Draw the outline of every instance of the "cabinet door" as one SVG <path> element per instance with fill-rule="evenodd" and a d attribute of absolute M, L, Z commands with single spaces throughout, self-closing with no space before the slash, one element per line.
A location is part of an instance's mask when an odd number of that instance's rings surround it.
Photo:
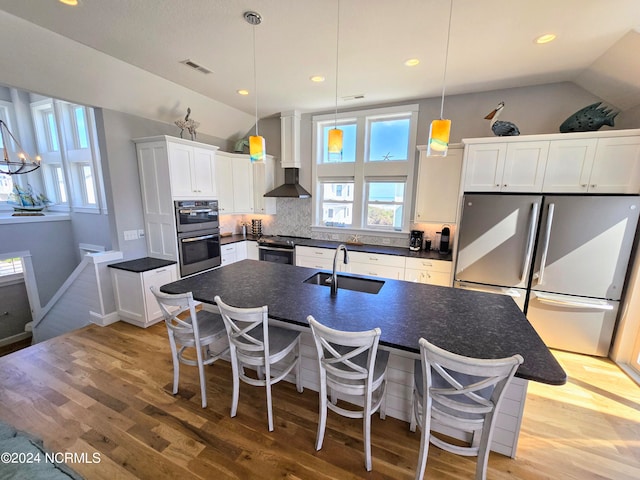
<path fill-rule="evenodd" d="M 640 136 L 632 137 L 615 137 L 598 139 L 594 162 L 589 182 L 589 193 L 621 193 L 636 194 L 640 192 Z"/>
<path fill-rule="evenodd" d="M 155 297 L 150 290 L 151 286 L 158 288 L 163 285 L 177 280 L 177 268 L 175 264 L 169 266 L 160 268 L 142 273 L 142 281 L 144 298 L 145 310 L 144 327 L 148 326 L 153 323 L 162 319 L 162 313 Z"/>
<path fill-rule="evenodd" d="M 471 144 L 467 146 L 465 154 L 466 156 L 466 168 L 464 188 L 465 191 L 482 191 L 486 192 L 495 191 L 500 191 L 502 183 L 505 161 L 507 147 L 506 143 L 493 143 L 489 144 Z"/>
<path fill-rule="evenodd" d="M 405 271 L 404 280 L 419 283 L 444 286 L 450 286 L 450 274 L 446 273 L 427 270 L 419 270 L 407 268 Z"/>
<path fill-rule="evenodd" d="M 236 244 L 230 244 L 221 246 L 221 266 L 224 266 L 233 263 L 237 262 Z"/>
<path fill-rule="evenodd" d="M 259 252 L 257 244 L 257 242 L 253 241 L 246 241 L 247 253 L 247 258 L 253 260 L 259 260 Z"/>
<path fill-rule="evenodd" d="M 170 175 L 171 193 L 174 198 L 193 198 L 195 194 L 195 188 L 192 184 L 192 171 L 194 160 L 194 148 L 187 145 L 168 143 L 168 154 Z"/>
<path fill-rule="evenodd" d="M 253 200 L 253 166 L 248 155 L 234 157 L 232 160 L 232 169 L 234 208 L 234 213 L 253 213 L 254 209 Z"/>
<path fill-rule="evenodd" d="M 234 188 L 233 181 L 232 158 L 217 151 L 214 162 L 215 166 L 215 178 L 219 204 L 219 212 L 222 214 L 232 214 L 234 211 Z"/>
<path fill-rule="evenodd" d="M 420 150 L 415 210 L 415 222 L 455 223 L 459 199 L 459 192 L 461 176 L 463 150 L 459 148 L 450 148 L 446 157 L 428 157 L 424 149 Z"/>
<path fill-rule="evenodd" d="M 275 188 L 275 159 L 270 156 L 266 156 L 264 162 L 253 163 L 254 196 L 254 213 L 267 214 L 276 214 L 276 198 L 265 198 L 264 194 Z"/>
<path fill-rule="evenodd" d="M 194 186 L 194 193 L 196 198 L 217 199 L 217 190 L 215 182 L 215 151 L 197 147 L 195 147 L 193 157 L 192 181 Z"/>
<path fill-rule="evenodd" d="M 503 192 L 540 192 L 542 188 L 549 146 L 549 141 L 537 141 L 533 142 L 521 142 L 511 143 L 507 146 L 501 190 Z"/>
<path fill-rule="evenodd" d="M 589 178 L 592 168 L 595 155 L 597 139 L 590 139 L 551 140 L 543 184 L 543 192 L 569 193 L 585 193 L 588 188 Z"/>

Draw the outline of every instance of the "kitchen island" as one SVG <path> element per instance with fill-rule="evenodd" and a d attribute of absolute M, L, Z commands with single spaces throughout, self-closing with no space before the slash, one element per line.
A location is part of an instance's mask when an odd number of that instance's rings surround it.
<path fill-rule="evenodd" d="M 381 328 L 380 344 L 394 353 L 390 361 L 387 414 L 408 421 L 413 371 L 413 359 L 418 357 L 419 341 L 420 336 L 443 348 L 462 355 L 483 358 L 499 358 L 519 353 L 524 359 L 510 388 L 514 393 L 503 402 L 492 449 L 514 457 L 528 380 L 557 385 L 566 383 L 566 374 L 511 297 L 395 280 L 386 280 L 377 294 L 339 289 L 335 297 L 330 296 L 330 287 L 303 282 L 318 272 L 313 269 L 245 259 L 239 262 L 163 285 L 160 290 L 167 293 L 192 292 L 196 300 L 213 306 L 216 294 L 231 305 L 246 307 L 268 305 L 270 318 L 304 330 L 308 329 L 307 316 L 312 315 L 320 322 L 333 328 L 351 331 L 367 330 L 376 327 Z M 315 348 L 309 338 L 303 341 L 303 373 L 306 387 L 317 390 Z"/>

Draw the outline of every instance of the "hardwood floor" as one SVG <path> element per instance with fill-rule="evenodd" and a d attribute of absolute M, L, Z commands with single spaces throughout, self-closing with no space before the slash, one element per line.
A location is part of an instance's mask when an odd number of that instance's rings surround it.
<path fill-rule="evenodd" d="M 262 479 L 413 479 L 418 455 L 419 434 L 409 432 L 407 423 L 388 417 L 383 421 L 375 415 L 372 427 L 373 472 L 364 470 L 361 422 L 329 414 L 323 450 L 314 451 L 318 402 L 316 391 L 296 392 L 294 384 L 280 383 L 274 387 L 275 432 L 268 433 L 264 389 L 241 384 L 238 416 L 230 419 L 231 375 L 229 363 L 220 361 L 207 369 L 209 407 L 201 409 L 196 368 L 182 367 L 179 395 L 171 395 L 172 370 L 164 323 L 145 330 L 122 323 L 105 327 L 91 326 L 0 358 L 0 419 L 43 439 L 49 451 L 91 455 L 99 452 L 100 463 L 69 463 L 71 467 L 89 479 L 143 478 Z M 560 352 L 554 353 L 570 375 L 569 383 L 561 388 L 530 382 L 516 460 L 492 453 L 488 469 L 488 479 L 640 479 L 640 388 L 608 360 Z M 476 459 L 456 456 L 431 447 L 425 478 L 446 479 L 472 479 Z"/>

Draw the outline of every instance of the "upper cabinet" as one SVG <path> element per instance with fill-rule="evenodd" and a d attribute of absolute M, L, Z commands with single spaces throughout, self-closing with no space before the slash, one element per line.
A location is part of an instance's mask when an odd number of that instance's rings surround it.
<path fill-rule="evenodd" d="M 500 137 L 465 140 L 464 191 L 499 192 L 600 193 L 640 193 L 640 130 L 610 130 L 603 132 L 591 132 L 513 137 Z"/>
<path fill-rule="evenodd" d="M 431 222 L 438 223 L 455 223 L 457 211 L 463 152 L 462 145 L 450 146 L 446 157 L 426 156 L 426 146 L 417 146 L 420 153 L 419 161 L 414 220 L 417 223 Z"/>
<path fill-rule="evenodd" d="M 267 199 L 262 196 L 274 187 L 275 171 L 275 160 L 271 155 L 266 156 L 264 163 L 251 163 L 249 155 L 223 152 L 219 151 L 216 155 L 215 162 L 217 190 L 218 190 L 219 210 L 221 214 L 244 214 L 248 213 L 271 214 L 275 213 L 275 199 Z"/>
<path fill-rule="evenodd" d="M 217 147 L 197 146 L 170 141 L 168 141 L 168 157 L 172 196 L 177 199 L 192 199 L 196 198 L 209 199 L 217 199 L 217 191 L 215 177 L 215 159 Z"/>
<path fill-rule="evenodd" d="M 528 142 L 511 143 L 501 142 L 486 144 L 469 145 L 466 152 L 467 162 L 465 177 L 465 191 L 507 192 L 539 192 L 542 188 L 546 160 L 549 147 L 549 141 L 532 141 Z"/>

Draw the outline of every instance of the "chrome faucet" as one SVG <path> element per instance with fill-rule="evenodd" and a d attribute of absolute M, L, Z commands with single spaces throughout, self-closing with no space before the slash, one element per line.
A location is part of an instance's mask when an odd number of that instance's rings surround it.
<path fill-rule="evenodd" d="M 341 244 L 336 247 L 336 250 L 334 255 L 333 268 L 331 280 L 331 295 L 334 296 L 337 294 L 338 284 L 337 286 L 338 281 L 337 274 L 337 259 L 339 251 L 342 250 L 344 251 L 344 256 L 343 260 L 344 264 L 348 264 L 348 253 L 347 248 L 345 244 Z"/>

